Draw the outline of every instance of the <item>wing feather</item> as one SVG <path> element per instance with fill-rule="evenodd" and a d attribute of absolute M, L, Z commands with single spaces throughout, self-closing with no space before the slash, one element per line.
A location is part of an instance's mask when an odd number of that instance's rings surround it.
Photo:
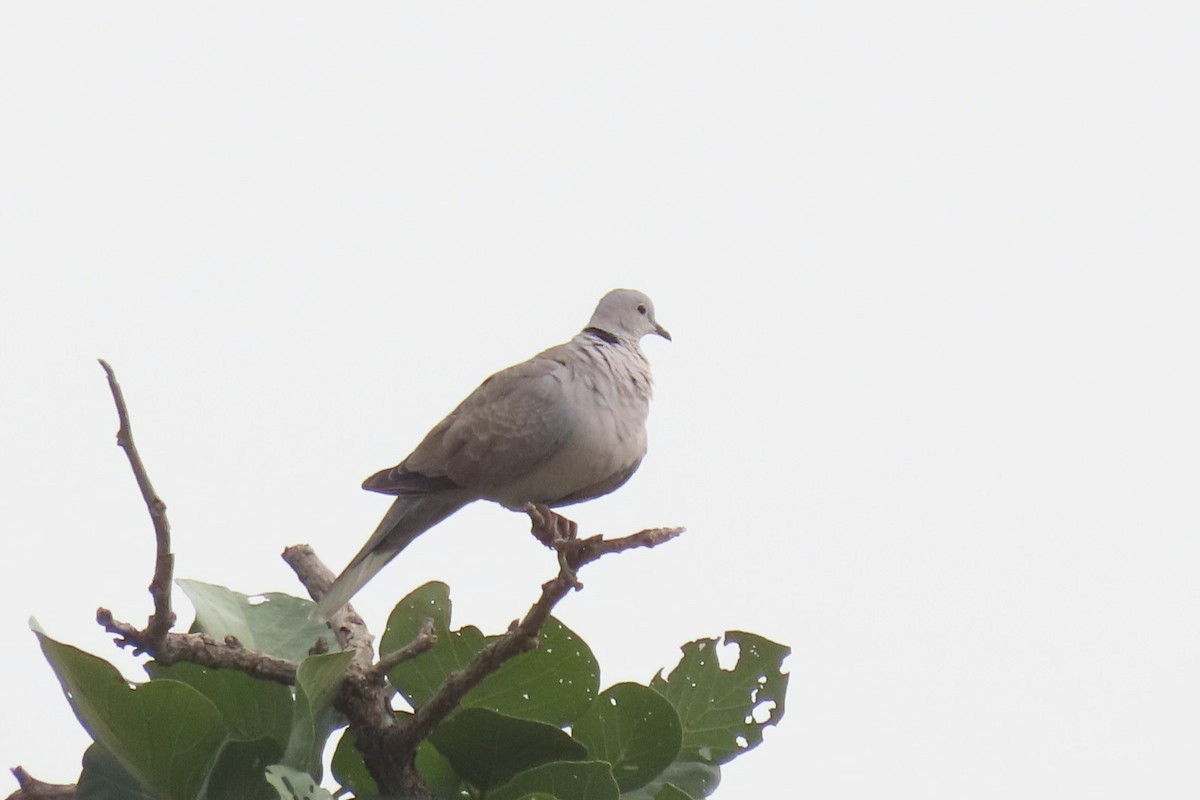
<path fill-rule="evenodd" d="M 451 486 L 470 489 L 483 494 L 523 477 L 557 452 L 569 436 L 573 423 L 573 408 L 564 386 L 570 367 L 555 347 L 535 357 L 491 376 L 434 428 L 410 455 L 385 478 L 368 487 L 381 492 L 380 486 L 397 487 L 406 486 L 416 489 L 440 487 L 439 481 L 449 481 Z"/>

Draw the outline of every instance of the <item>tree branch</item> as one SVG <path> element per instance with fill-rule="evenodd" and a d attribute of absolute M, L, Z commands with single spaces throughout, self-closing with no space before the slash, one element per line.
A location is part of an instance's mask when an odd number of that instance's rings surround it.
<path fill-rule="evenodd" d="M 149 639 L 146 632 L 127 623 L 116 620 L 107 608 L 99 608 L 96 616 L 97 622 L 117 638 L 115 643 L 120 647 L 135 647 L 135 653 L 147 653 L 164 666 L 180 662 L 189 662 L 212 668 L 229 668 L 244 672 L 254 677 L 294 686 L 298 664 L 248 649 L 232 637 L 221 643 L 202 633 L 169 633 L 154 642 Z"/>
<path fill-rule="evenodd" d="M 128 411 L 122 391 L 111 366 L 101 358 L 100 363 L 105 372 L 119 418 L 117 443 L 125 452 L 153 524 L 156 543 L 155 567 L 150 587 L 154 608 L 145 628 L 140 628 L 114 618 L 113 613 L 104 607 L 97 610 L 97 622 L 117 638 L 116 643 L 121 647 L 133 647 L 135 654 L 148 653 L 164 664 L 188 661 L 212 668 L 226 667 L 240 670 L 253 676 L 285 684 L 294 684 L 297 666 L 290 662 L 247 650 L 236 640 L 217 642 L 204 634 L 183 634 L 170 631 L 176 620 L 171 603 L 174 558 L 171 551 L 170 530 L 165 504 L 155 491 L 133 439 Z"/>
<path fill-rule="evenodd" d="M 23 767 L 17 766 L 11 770 L 20 788 L 5 800 L 71 800 L 75 797 L 76 785 L 50 784 L 32 777 Z"/>
<path fill-rule="evenodd" d="M 373 636 L 368 632 L 365 622 L 349 603 L 330 616 L 328 622 L 342 649 L 355 651 L 354 660 L 364 668 L 369 666 L 374 659 Z M 336 576 L 318 557 L 312 547 L 306 544 L 288 546 L 282 553 L 282 558 L 293 570 L 313 600 L 322 597 L 328 591 Z"/>
<path fill-rule="evenodd" d="M 654 547 L 676 537 L 685 530 L 681 527 L 648 529 L 628 536 L 612 539 L 596 536 L 581 540 L 574 538 L 576 529 L 573 523 L 545 509 L 537 509 L 540 514 L 549 514 L 556 518 L 557 532 L 549 542 L 559 553 L 559 573 L 543 585 L 540 596 L 521 621 L 481 650 L 466 667 L 450 675 L 430 700 L 416 710 L 407 723 L 400 725 L 392 723 L 359 732 L 357 742 L 369 770 L 383 792 L 405 795 L 423 786 L 414 764 L 416 749 L 435 727 L 449 716 L 468 692 L 513 657 L 537 648 L 541 628 L 558 602 L 579 586 L 575 573 L 581 567 L 606 555 L 640 547 Z M 538 517 L 534 517 L 534 535 L 541 539 L 545 532 Z"/>
<path fill-rule="evenodd" d="M 596 536 L 583 540 L 562 540 L 560 567 L 558 575 L 543 585 L 540 596 L 521 621 L 497 639 L 485 646 L 465 668 L 450 675 L 430 700 L 418 709 L 405 731 L 407 745 L 414 747 L 455 709 L 467 692 L 500 667 L 508 659 L 537 648 L 541 629 L 557 603 L 578 586 L 575 574 L 579 568 L 606 555 L 640 547 L 654 547 L 681 535 L 683 527 L 648 529 L 628 536 L 612 539 Z"/>
<path fill-rule="evenodd" d="M 174 560 L 170 544 L 170 527 L 166 512 L 166 505 L 155 492 L 139 453 L 133 440 L 129 417 L 122 390 L 110 365 L 101 358 L 99 362 L 104 369 L 118 414 L 119 426 L 116 436 L 117 445 L 125 452 L 154 526 L 156 543 L 155 567 L 149 590 L 153 600 L 154 610 L 141 637 L 148 642 L 152 643 L 164 639 L 176 620 L 171 603 L 171 588 Z"/>
<path fill-rule="evenodd" d="M 435 632 L 433 620 L 427 617 L 423 622 L 417 635 L 412 641 L 392 652 L 380 657 L 379 661 L 371 667 L 371 671 L 377 675 L 384 676 L 396 666 L 429 651 L 436 645 L 438 638 Z"/>

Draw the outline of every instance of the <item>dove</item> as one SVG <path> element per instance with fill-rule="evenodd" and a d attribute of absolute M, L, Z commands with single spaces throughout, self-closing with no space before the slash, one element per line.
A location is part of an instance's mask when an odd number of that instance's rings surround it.
<path fill-rule="evenodd" d="M 525 510 L 529 504 L 558 508 L 608 494 L 624 484 L 638 468 L 647 451 L 646 423 L 652 392 L 651 368 L 638 342 L 649 333 L 671 340 L 669 332 L 657 322 L 651 298 L 639 291 L 618 288 L 602 297 L 585 328 L 570 340 L 490 376 L 429 433 L 403 462 L 366 478 L 362 488 L 397 497 L 372 535 L 318 602 L 313 617 L 326 621 L 417 537 L 471 502 L 487 499 L 511 510 Z"/>

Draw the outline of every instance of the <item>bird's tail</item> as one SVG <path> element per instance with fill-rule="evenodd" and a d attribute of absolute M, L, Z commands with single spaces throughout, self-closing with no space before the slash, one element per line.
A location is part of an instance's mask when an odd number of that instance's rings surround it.
<path fill-rule="evenodd" d="M 332 584 L 328 592 L 320 599 L 312 613 L 312 618 L 323 622 L 344 605 L 373 577 L 388 563 L 421 534 L 469 502 L 471 498 L 459 492 L 439 492 L 433 494 L 401 496 L 395 500 L 368 541 Z"/>

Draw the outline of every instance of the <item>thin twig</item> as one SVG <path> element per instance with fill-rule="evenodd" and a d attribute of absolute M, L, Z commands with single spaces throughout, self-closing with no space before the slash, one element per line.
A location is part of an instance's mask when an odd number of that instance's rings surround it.
<path fill-rule="evenodd" d="M 380 657 L 379 661 L 371 667 L 371 671 L 380 676 L 384 676 L 396 666 L 427 652 L 435 646 L 438 640 L 432 619 L 426 618 L 423 622 L 416 637 L 409 643 L 395 650 Z"/>
<path fill-rule="evenodd" d="M 154 573 L 149 588 L 153 601 L 154 610 L 148 621 L 144 633 L 147 641 L 152 642 L 165 638 L 176 620 L 171 603 L 171 587 L 174 563 L 170 542 L 170 527 L 166 512 L 166 505 L 154 490 L 145 467 L 133 439 L 128 412 L 123 393 L 112 368 L 105 360 L 100 358 L 99 362 L 106 374 L 107 379 L 119 417 L 119 427 L 116 437 L 117 443 L 126 454 L 154 527 L 156 542 L 156 556 Z"/>

